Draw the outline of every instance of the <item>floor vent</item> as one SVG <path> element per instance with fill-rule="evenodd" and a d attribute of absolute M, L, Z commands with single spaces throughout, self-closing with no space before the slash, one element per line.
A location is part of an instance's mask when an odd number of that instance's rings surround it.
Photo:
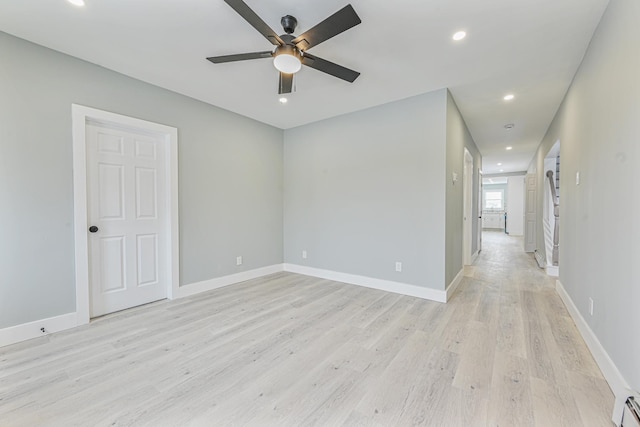
<path fill-rule="evenodd" d="M 626 402 L 624 410 L 623 420 L 621 426 L 624 427 L 640 427 L 640 404 L 631 396 Z"/>

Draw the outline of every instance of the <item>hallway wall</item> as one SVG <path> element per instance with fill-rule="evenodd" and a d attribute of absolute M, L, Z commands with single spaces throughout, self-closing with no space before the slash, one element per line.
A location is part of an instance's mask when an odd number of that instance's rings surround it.
<path fill-rule="evenodd" d="M 636 0 L 612 0 L 599 25 L 573 82 L 529 169 L 537 173 L 539 188 L 543 188 L 544 171 L 543 167 L 544 155 L 560 139 L 562 160 L 560 198 L 560 282 L 595 336 L 628 384 L 636 390 L 640 390 L 640 309 L 640 224 L 640 82 L 640 3 Z M 538 224 L 542 230 L 542 205 L 539 197 Z M 537 241 L 538 248 L 544 248 L 544 241 L 539 233 Z M 589 297 L 594 301 L 593 316 L 589 312 Z M 581 175 L 579 185 L 576 179 L 577 172 Z"/>
<path fill-rule="evenodd" d="M 467 149 L 473 158 L 472 218 L 478 218 L 479 171 L 482 167 L 482 157 L 450 92 L 447 89 L 446 122 L 446 168 L 445 175 L 446 197 L 446 206 L 445 225 L 446 229 L 445 248 L 446 257 L 445 278 L 445 286 L 451 285 L 463 267 L 464 193 L 464 150 Z M 472 254 L 478 250 L 478 236 L 479 230 L 478 221 L 473 220 L 472 224 L 471 249 Z M 456 182 L 452 180 L 454 172 L 458 177 Z"/>

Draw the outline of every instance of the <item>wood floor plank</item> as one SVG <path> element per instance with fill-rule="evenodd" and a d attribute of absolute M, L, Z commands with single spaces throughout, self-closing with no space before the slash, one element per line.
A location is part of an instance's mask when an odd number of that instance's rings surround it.
<path fill-rule="evenodd" d="M 464 390 L 474 390 L 475 394 L 483 398 L 488 396 L 490 389 L 494 366 L 496 342 L 496 330 L 492 327 L 476 320 L 471 320 L 469 330 L 470 337 L 466 342 L 461 355 L 459 364 L 452 382 L 452 385 Z"/>
<path fill-rule="evenodd" d="M 567 384 L 553 383 L 549 383 L 541 379 L 531 376 L 530 381 L 532 394 L 535 423 L 536 426 L 547 426 L 572 427 L 583 424 L 575 401 L 571 387 Z M 602 405 L 599 406 L 602 411 Z M 605 426 L 611 424 L 602 424 Z"/>
<path fill-rule="evenodd" d="M 540 311 L 535 303 L 535 299 L 533 291 L 522 291 L 523 309 L 523 316 L 525 320 L 525 334 L 527 342 L 527 356 L 532 376 L 539 378 L 548 382 L 553 382 L 556 380 L 552 362 L 549 357 L 549 351 L 543 328 L 546 324 L 539 317 Z"/>
<path fill-rule="evenodd" d="M 528 365 L 526 360 L 508 353 L 496 352 L 494 364 L 494 369 L 491 386 L 490 404 L 488 416 L 488 425 L 525 427 L 536 425 L 533 413 L 533 405 Z"/>
<path fill-rule="evenodd" d="M 520 292 L 502 292 L 500 296 L 501 300 L 499 305 L 497 347 L 499 351 L 505 352 L 521 358 L 526 358 L 527 350 L 525 329 L 520 297 Z"/>
<path fill-rule="evenodd" d="M 575 372 L 568 372 L 569 382 L 583 425 L 587 427 L 594 427 L 598 426 L 611 425 L 611 413 L 613 409 L 613 403 L 610 398 L 611 393 L 604 379 L 600 378 L 596 378 Z M 600 405 L 593 405 L 592 402 L 600 402 Z"/>

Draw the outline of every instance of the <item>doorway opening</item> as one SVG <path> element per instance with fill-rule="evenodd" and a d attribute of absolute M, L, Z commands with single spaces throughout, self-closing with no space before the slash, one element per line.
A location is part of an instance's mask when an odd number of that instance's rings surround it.
<path fill-rule="evenodd" d="M 548 275 L 558 277 L 559 275 L 559 238 L 560 216 L 560 141 L 558 140 L 546 155 L 544 161 L 544 187 L 543 222 L 545 249 L 545 268 Z"/>
<path fill-rule="evenodd" d="M 465 147 L 464 154 L 463 185 L 463 265 L 470 265 L 473 261 L 472 247 L 473 245 L 473 197 L 473 177 L 474 165 L 473 158 L 467 149 Z"/>

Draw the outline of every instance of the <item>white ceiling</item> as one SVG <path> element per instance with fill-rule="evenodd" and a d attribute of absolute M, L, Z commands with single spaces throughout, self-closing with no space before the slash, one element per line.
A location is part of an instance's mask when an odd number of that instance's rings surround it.
<path fill-rule="evenodd" d="M 491 174 L 526 170 L 570 83 L 608 0 L 351 0 L 363 23 L 311 49 L 310 53 L 363 73 L 351 84 L 306 67 L 296 75 L 296 89 L 285 106 L 278 102 L 277 73 L 270 58 L 215 65 L 204 59 L 209 56 L 270 50 L 273 46 L 221 0 L 87 0 L 81 9 L 63 0 L 0 0 L 0 30 L 119 72 L 284 129 L 443 88 L 449 87 L 483 156 L 483 172 Z M 244 0 L 275 31 L 281 34 L 280 16 L 294 14 L 299 24 L 295 34 L 300 34 L 343 7 L 349 0 Z M 451 35 L 462 28 L 469 34 L 462 42 L 453 42 Z M 509 92 L 517 97 L 509 103 L 501 98 Z M 504 128 L 506 123 L 516 124 L 512 131 Z"/>

